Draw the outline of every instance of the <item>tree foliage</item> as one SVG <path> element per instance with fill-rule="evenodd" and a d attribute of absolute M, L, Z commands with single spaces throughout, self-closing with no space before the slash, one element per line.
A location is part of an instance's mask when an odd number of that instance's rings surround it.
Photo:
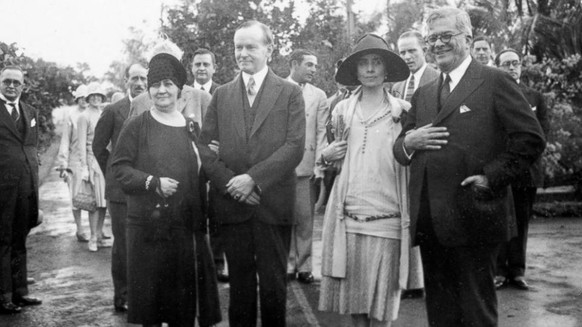
<path fill-rule="evenodd" d="M 19 48 L 15 43 L 9 44 L 0 42 L 0 68 L 10 65 L 16 65 L 21 67 L 25 73 L 24 79 L 25 85 L 21 98 L 25 102 L 38 110 L 39 116 L 40 148 L 42 150 L 49 146 L 54 134 L 54 125 L 52 121 L 52 110 L 62 104 L 61 101 L 66 102 L 71 101 L 72 97 L 72 91 L 79 85 L 85 83 L 85 79 L 82 73 L 70 67 L 61 68 L 52 62 L 47 62 L 41 59 L 34 60 L 20 52 Z M 86 64 L 82 64 L 81 67 L 86 66 Z"/>

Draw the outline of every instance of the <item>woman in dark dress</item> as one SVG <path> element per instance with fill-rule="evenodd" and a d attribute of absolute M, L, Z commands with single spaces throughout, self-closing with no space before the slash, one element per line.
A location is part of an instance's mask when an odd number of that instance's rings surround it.
<path fill-rule="evenodd" d="M 154 103 L 154 107 L 127 122 L 120 135 L 113 159 L 112 168 L 128 198 L 127 243 L 128 259 L 128 322 L 145 326 L 160 326 L 165 321 L 170 327 L 183 326 L 194 326 L 197 306 L 199 309 L 199 326 L 209 326 L 221 320 L 212 262 L 204 238 L 203 203 L 205 184 L 200 178 L 200 161 L 195 143 L 196 138 L 194 124 L 179 113 L 176 104 L 186 80 L 186 72 L 178 60 L 169 54 L 162 53 L 153 57 L 149 64 L 148 81 L 148 91 Z"/>

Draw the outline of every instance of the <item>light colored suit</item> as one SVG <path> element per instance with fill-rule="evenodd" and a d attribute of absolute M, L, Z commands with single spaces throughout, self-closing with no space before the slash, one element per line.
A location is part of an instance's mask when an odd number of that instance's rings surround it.
<path fill-rule="evenodd" d="M 328 112 L 327 99 L 324 91 L 309 83 L 305 83 L 302 89 L 302 93 L 305 104 L 306 135 L 305 142 L 305 148 L 302 160 L 295 170 L 297 175 L 296 198 L 294 213 L 295 224 L 292 230 L 290 251 L 287 269 L 287 273 L 302 272 L 311 272 L 312 268 L 311 255 L 312 251 L 313 221 L 315 197 L 315 186 L 311 176 L 323 178 L 323 171 L 315 165 L 316 159 L 321 156 L 321 152 L 326 144 L 325 139 L 326 132 L 325 125 L 328 118 Z M 289 76 L 287 80 L 294 84 L 298 84 Z"/>
<path fill-rule="evenodd" d="M 419 246 L 415 246 L 410 250 L 409 267 L 409 275 L 407 289 L 420 289 L 424 288 L 423 268 L 421 258 Z M 427 65 L 416 88 L 417 89 L 439 78 L 439 72 L 433 68 Z M 405 99 L 406 95 L 407 80 L 401 81 L 394 84 L 391 89 L 391 94 L 402 99 Z"/>
<path fill-rule="evenodd" d="M 440 73 L 435 69 L 428 65 L 423 73 L 416 89 L 421 87 L 438 78 Z M 407 80 L 401 81 L 393 84 L 391 88 L 391 94 L 398 98 L 405 99 L 406 93 Z"/>
<path fill-rule="evenodd" d="M 201 126 L 205 114 L 211 99 L 211 95 L 207 92 L 194 89 L 192 86 L 184 85 L 180 98 L 178 100 L 178 111 L 182 113 L 186 117 L 191 118 Z M 131 104 L 131 109 L 128 118 L 139 115 L 145 111 L 150 110 L 153 106 L 153 102 L 149 95 L 149 92 L 145 92 L 134 98 Z"/>

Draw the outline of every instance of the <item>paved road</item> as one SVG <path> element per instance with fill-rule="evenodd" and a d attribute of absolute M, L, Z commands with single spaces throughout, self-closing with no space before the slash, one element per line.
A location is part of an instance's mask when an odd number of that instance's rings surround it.
<path fill-rule="evenodd" d="M 110 277 L 110 249 L 102 249 L 96 253 L 88 253 L 86 244 L 78 243 L 74 236 L 75 227 L 71 215 L 66 186 L 52 170 L 41 187 L 41 208 L 45 214 L 45 223 L 34 230 L 28 241 L 30 275 L 38 281 L 31 287 L 31 293 L 42 298 L 44 302 L 42 306 L 25 308 L 22 314 L 10 316 L 0 316 L 0 327 L 45 327 L 126 326 L 124 314 L 115 314 L 112 305 L 112 289 Z M 565 219 L 535 219 L 531 225 L 527 276 L 533 287 L 529 292 L 507 289 L 499 292 L 500 327 L 522 326 L 533 327 L 571 327 L 582 326 L 582 229 L 582 218 Z M 335 314 L 317 312 L 318 281 L 309 287 L 293 282 L 289 285 L 288 298 L 288 326 L 322 326 L 337 327 L 350 326 L 350 320 Z M 404 300 L 401 306 L 400 316 L 395 326 L 402 326 L 427 327 L 423 300 Z M 318 214 L 315 225 L 314 262 L 316 278 L 320 266 L 321 238 L 321 224 L 322 216 Z M 220 284 L 220 292 L 223 315 L 227 318 L 228 284 Z M 110 225 L 106 224 L 106 231 L 110 232 Z M 229 326 L 225 321 L 218 326 Z"/>

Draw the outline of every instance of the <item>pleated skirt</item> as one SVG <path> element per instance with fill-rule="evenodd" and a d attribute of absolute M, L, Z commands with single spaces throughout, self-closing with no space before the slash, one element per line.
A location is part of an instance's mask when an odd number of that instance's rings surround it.
<path fill-rule="evenodd" d="M 392 321 L 397 319 L 400 302 L 401 291 L 399 287 L 399 274 L 400 240 L 351 233 L 347 233 L 347 263 L 346 278 L 335 278 L 327 276 L 323 276 L 320 289 L 319 310 L 324 311 L 336 312 L 342 314 L 367 314 L 371 318 L 382 321 Z"/>

